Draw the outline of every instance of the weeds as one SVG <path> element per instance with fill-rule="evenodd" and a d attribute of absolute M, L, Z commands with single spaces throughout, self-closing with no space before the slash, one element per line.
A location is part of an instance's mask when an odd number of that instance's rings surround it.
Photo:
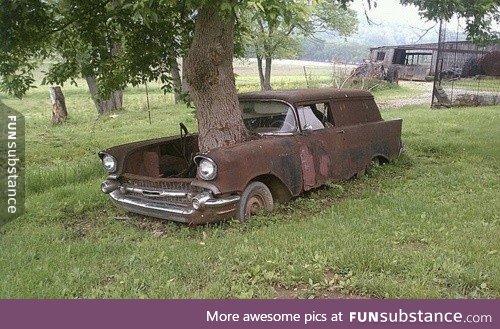
<path fill-rule="evenodd" d="M 397 162 L 375 168 L 363 178 L 329 185 L 313 191 L 256 218 L 245 225 L 235 221 L 192 227 L 148 218 L 123 212 L 112 205 L 98 189 L 104 176 L 96 152 L 102 148 L 131 141 L 176 134 L 179 120 L 186 123 L 191 131 L 196 127 L 192 110 L 171 103 L 171 99 L 151 87 L 153 125 L 149 124 L 142 106 L 145 102 L 140 91 L 129 89 L 125 94 L 128 109 L 114 117 L 97 118 L 84 88 L 69 87 L 67 98 L 71 119 L 59 127 L 49 125 L 50 105 L 44 91 L 32 91 L 22 102 L 2 95 L 2 101 L 25 114 L 27 119 L 27 213 L 0 229 L 0 297 L 6 298 L 265 298 L 284 296 L 311 298 L 350 296 L 413 298 L 496 298 L 500 296 L 499 181 L 500 139 L 498 106 L 429 111 L 427 106 L 415 106 L 383 111 L 384 118 L 403 117 L 403 137 L 408 151 Z M 409 94 L 407 89 L 380 90 L 376 95 L 382 97 Z M 239 75 L 239 82 L 250 81 L 255 77 Z M 297 85 L 304 76 L 294 76 Z"/>

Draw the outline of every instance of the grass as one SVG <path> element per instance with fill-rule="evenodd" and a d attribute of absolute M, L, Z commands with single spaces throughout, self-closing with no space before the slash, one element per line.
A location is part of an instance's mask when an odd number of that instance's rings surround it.
<path fill-rule="evenodd" d="M 496 77 L 485 77 L 480 79 L 474 78 L 459 78 L 461 79 L 451 81 L 443 80 L 442 85 L 448 89 L 452 87 L 459 90 L 459 92 L 464 93 L 467 91 L 471 93 L 484 92 L 490 92 L 496 94 L 500 93 L 500 78 Z"/>
<path fill-rule="evenodd" d="M 1 95 L 0 101 L 27 115 L 27 211 L 24 216 L 0 228 L 0 298 L 272 298 L 284 291 L 301 298 L 321 297 L 332 292 L 380 298 L 500 298 L 500 258 L 499 201 L 500 126 L 499 107 L 485 107 L 432 110 L 426 105 L 384 110 L 384 118 L 402 117 L 404 121 L 403 136 L 408 151 L 397 162 L 377 168 L 363 178 L 339 184 L 333 184 L 312 192 L 255 219 L 246 225 L 230 222 L 193 228 L 125 213 L 115 208 L 98 189 L 105 175 L 96 156 L 98 150 L 119 143 L 177 133 L 179 120 L 185 122 L 190 130 L 195 129 L 195 119 L 191 109 L 171 104 L 172 97 L 152 87 L 152 125 L 148 121 L 144 94 L 138 89 L 127 89 L 125 98 L 126 110 L 114 117 L 97 118 L 84 87 L 64 87 L 70 118 L 65 124 L 55 127 L 50 124 L 50 105 L 44 87 L 33 91 L 22 101 Z M 381 97 L 391 98 L 399 93 L 406 95 L 411 92 L 409 88 L 380 91 Z"/>

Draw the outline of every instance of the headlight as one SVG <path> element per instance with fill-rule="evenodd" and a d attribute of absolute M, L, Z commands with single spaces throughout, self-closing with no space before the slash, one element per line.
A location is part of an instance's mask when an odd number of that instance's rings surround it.
<path fill-rule="evenodd" d="M 215 178 L 217 174 L 217 167 L 213 160 L 206 158 L 204 158 L 199 162 L 198 167 L 198 176 L 204 180 L 211 180 Z"/>
<path fill-rule="evenodd" d="M 107 171 L 111 173 L 117 170 L 117 162 L 115 158 L 113 156 L 106 154 L 102 159 L 102 163 L 104 167 Z"/>

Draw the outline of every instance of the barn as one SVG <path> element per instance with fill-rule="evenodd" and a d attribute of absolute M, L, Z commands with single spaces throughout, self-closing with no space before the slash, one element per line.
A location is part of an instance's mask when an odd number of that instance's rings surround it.
<path fill-rule="evenodd" d="M 426 43 L 420 44 L 374 47 L 370 49 L 369 62 L 382 63 L 385 68 L 395 64 L 398 68 L 398 75 L 399 79 L 412 80 L 425 80 L 427 76 L 433 76 L 435 72 L 438 49 L 438 43 Z M 478 72 L 468 72 L 469 75 L 482 74 L 496 76 L 500 75 L 498 61 L 500 58 L 500 44 L 497 43 L 485 46 L 479 46 L 474 44 L 470 41 L 448 41 L 441 44 L 441 59 L 438 64 L 438 71 L 451 75 L 463 76 L 464 66 L 468 71 L 471 62 L 476 62 L 480 64 L 481 59 L 485 58 L 484 69 L 478 68 Z"/>

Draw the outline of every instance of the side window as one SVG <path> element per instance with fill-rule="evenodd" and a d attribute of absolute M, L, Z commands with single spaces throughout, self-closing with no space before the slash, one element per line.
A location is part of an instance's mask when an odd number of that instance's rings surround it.
<path fill-rule="evenodd" d="M 328 113 L 328 103 L 317 103 L 319 104 L 314 104 L 314 106 L 312 106 L 313 111 L 320 121 L 324 122 L 323 123 L 327 121 Z"/>
<path fill-rule="evenodd" d="M 328 102 L 321 102 L 323 103 L 310 104 L 300 107 L 299 108 L 299 120 L 301 120 L 301 126 L 303 130 L 305 126 L 312 126 L 308 128 L 314 130 L 332 127 L 333 120 L 331 120 L 331 115 L 330 106 Z M 303 109 L 303 111 L 300 110 Z"/>
<path fill-rule="evenodd" d="M 315 130 L 324 129 L 325 127 L 324 123 L 322 122 L 323 114 L 319 111 L 317 109 L 313 109 L 313 106 L 299 106 L 298 111 L 299 119 L 302 130 Z"/>

